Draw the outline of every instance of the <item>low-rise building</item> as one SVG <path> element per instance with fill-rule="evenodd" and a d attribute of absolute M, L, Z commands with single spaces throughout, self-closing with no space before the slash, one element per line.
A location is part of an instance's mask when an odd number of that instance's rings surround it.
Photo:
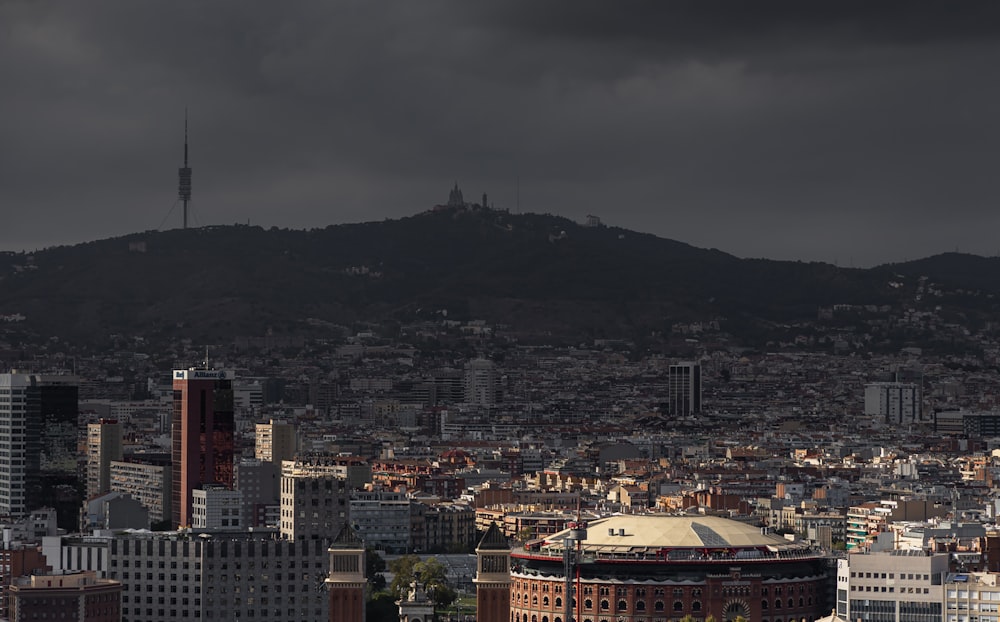
<path fill-rule="evenodd" d="M 50 619 L 83 622 L 118 622 L 122 619 L 120 610 L 121 602 L 122 584 L 116 581 L 97 578 L 96 572 L 88 571 L 68 574 L 58 573 L 36 574 L 17 578 L 10 587 L 10 620 L 21 621 Z"/>

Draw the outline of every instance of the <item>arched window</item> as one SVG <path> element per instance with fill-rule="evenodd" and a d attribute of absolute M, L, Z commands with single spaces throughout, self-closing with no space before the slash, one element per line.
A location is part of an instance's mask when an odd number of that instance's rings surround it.
<path fill-rule="evenodd" d="M 776 599 L 774 604 L 774 608 L 776 609 L 780 609 L 782 607 L 782 603 L 781 599 Z"/>
<path fill-rule="evenodd" d="M 590 599 L 586 599 L 584 602 L 584 608 L 588 610 L 592 609 L 593 607 L 593 601 Z"/>
<path fill-rule="evenodd" d="M 604 599 L 600 601 L 600 609 L 603 610 L 609 610 L 610 606 L 609 601 L 605 599 Z"/>
<path fill-rule="evenodd" d="M 532 604 L 533 606 L 537 606 L 538 603 L 538 599 L 537 595 L 533 595 L 535 596 L 532 596 Z"/>
<path fill-rule="evenodd" d="M 792 598 L 789 598 L 787 602 L 788 609 L 789 608 L 793 608 L 794 606 L 794 602 Z"/>
<path fill-rule="evenodd" d="M 646 607 L 646 602 L 641 600 L 635 603 L 635 610 L 641 612 L 641 611 L 645 611 Z"/>
<path fill-rule="evenodd" d="M 656 601 L 654 604 L 654 610 L 658 612 L 660 612 L 664 611 L 665 607 L 664 602 L 662 601 Z"/>
<path fill-rule="evenodd" d="M 761 603 L 761 609 L 766 611 L 769 607 L 769 602 L 766 600 L 762 600 Z"/>
<path fill-rule="evenodd" d="M 560 607 L 562 606 L 562 601 L 561 597 L 556 597 L 555 600 L 555 607 L 559 608 Z"/>
<path fill-rule="evenodd" d="M 683 602 L 681 601 L 675 601 L 673 604 L 673 611 L 678 612 L 683 610 Z"/>
<path fill-rule="evenodd" d="M 696 612 L 700 611 L 701 609 L 701 605 L 700 601 L 693 601 L 692 604 L 691 609 Z"/>
<path fill-rule="evenodd" d="M 624 599 L 620 599 L 617 603 L 617 610 L 620 611 L 626 611 L 628 607 L 628 602 Z"/>
<path fill-rule="evenodd" d="M 804 599 L 801 596 L 799 599 L 799 607 L 803 607 L 805 603 Z"/>
<path fill-rule="evenodd" d="M 543 606 L 548 607 L 550 603 L 550 600 L 548 596 L 544 596 L 546 597 L 543 597 L 542 602 Z"/>

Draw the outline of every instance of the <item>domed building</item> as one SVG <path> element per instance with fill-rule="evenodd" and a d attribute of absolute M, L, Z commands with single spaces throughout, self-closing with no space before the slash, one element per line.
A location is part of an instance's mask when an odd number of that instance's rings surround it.
<path fill-rule="evenodd" d="M 689 615 L 697 621 L 711 616 L 721 622 L 743 617 L 750 622 L 811 622 L 831 611 L 833 575 L 827 554 L 802 542 L 792 542 L 740 522 L 718 517 L 659 515 L 619 515 L 582 524 L 509 551 L 509 616 L 502 620 L 480 615 L 481 622 L 673 622 Z M 495 533 L 492 546 L 479 551 L 481 566 L 485 555 L 497 557 Z M 498 560 L 492 559 L 489 568 L 496 568 Z M 500 586 L 493 577 L 492 590 Z"/>

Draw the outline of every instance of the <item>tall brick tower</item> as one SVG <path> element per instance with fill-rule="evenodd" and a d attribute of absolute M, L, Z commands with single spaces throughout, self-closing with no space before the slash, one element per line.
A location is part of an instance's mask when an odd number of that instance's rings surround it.
<path fill-rule="evenodd" d="M 329 596 L 329 622 L 365 622 L 366 557 L 365 546 L 352 526 L 344 525 L 328 550 L 330 557 L 329 574 L 325 581 Z"/>
<path fill-rule="evenodd" d="M 477 598 L 477 622 L 510 622 L 510 590 L 511 586 L 510 569 L 510 556 L 511 550 L 508 542 L 496 523 L 492 523 L 476 548 L 477 560 L 477 573 L 475 579 Z"/>
<path fill-rule="evenodd" d="M 234 414 L 233 371 L 191 368 L 186 370 L 175 370 L 173 376 L 172 455 L 172 523 L 174 527 L 193 525 L 192 491 L 208 483 L 216 483 L 232 489 L 234 478 Z"/>

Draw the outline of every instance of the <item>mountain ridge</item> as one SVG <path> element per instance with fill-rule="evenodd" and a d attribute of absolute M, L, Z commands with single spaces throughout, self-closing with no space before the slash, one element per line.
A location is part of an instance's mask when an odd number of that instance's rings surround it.
<path fill-rule="evenodd" d="M 905 263 L 866 268 L 842 268 L 825 263 L 739 258 L 724 252 L 616 227 L 590 227 L 550 214 L 517 214 L 478 208 L 441 208 L 398 219 L 297 230 L 236 225 L 140 233 L 29 253 L 3 253 L 8 265 L 0 267 L 0 315 L 26 318 L 7 328 L 70 340 L 98 342 L 107 334 L 127 334 L 220 339 L 261 333 L 314 334 L 316 325 L 390 321 L 402 323 L 438 318 L 443 309 L 454 319 L 480 319 L 521 330 L 590 337 L 620 337 L 669 330 L 674 323 L 721 317 L 757 322 L 787 322 L 814 319 L 818 308 L 838 304 L 901 305 L 911 298 L 921 275 L 963 290 L 1000 293 L 1000 260 L 949 253 Z M 996 304 L 985 294 L 976 307 L 978 313 L 994 313 Z"/>

